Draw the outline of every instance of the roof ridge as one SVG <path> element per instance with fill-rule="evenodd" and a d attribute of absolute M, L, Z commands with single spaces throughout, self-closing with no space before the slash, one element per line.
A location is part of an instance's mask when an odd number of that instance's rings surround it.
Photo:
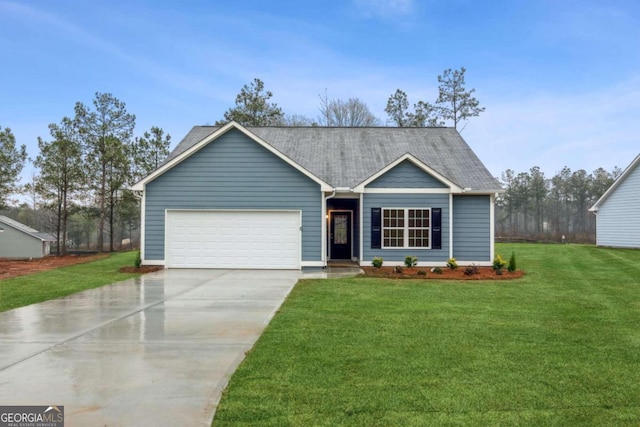
<path fill-rule="evenodd" d="M 232 132 L 248 132 L 267 144 L 322 181 L 335 187 L 354 187 L 404 154 L 409 153 L 441 175 L 462 188 L 473 188 L 478 191 L 493 192 L 502 191 L 502 187 L 454 127 L 400 127 L 382 126 L 360 127 L 296 126 L 242 126 L 234 123 L 228 130 Z M 170 162 L 197 145 L 216 143 L 209 137 L 225 127 L 204 125 L 193 127 L 178 144 L 159 167 L 164 168 Z"/>

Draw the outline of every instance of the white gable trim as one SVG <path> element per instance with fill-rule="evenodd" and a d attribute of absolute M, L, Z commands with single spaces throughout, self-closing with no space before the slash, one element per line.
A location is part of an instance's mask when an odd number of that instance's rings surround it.
<path fill-rule="evenodd" d="M 615 192 L 615 191 L 621 184 L 635 169 L 640 163 L 640 153 L 624 171 L 622 174 L 589 210 L 589 211 L 593 212 L 597 212 L 602 204 L 609 196 Z"/>
<path fill-rule="evenodd" d="M 434 170 L 416 157 L 408 153 L 407 153 L 402 156 L 356 186 L 353 190 L 355 192 L 365 192 L 365 187 L 404 161 L 407 160 L 414 164 L 422 170 L 450 188 L 445 192 L 458 193 L 462 193 L 463 189 Z"/>
<path fill-rule="evenodd" d="M 197 143 L 134 185 L 130 189 L 134 191 L 143 191 L 146 185 L 192 155 L 232 129 L 237 129 L 251 139 L 305 175 L 321 186 L 321 191 L 332 191 L 332 187 L 328 184 L 279 151 L 262 139 L 248 130 L 238 123 L 231 121 Z"/>

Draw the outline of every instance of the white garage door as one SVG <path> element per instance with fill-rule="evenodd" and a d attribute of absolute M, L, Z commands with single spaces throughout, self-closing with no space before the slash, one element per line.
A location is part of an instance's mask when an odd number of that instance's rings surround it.
<path fill-rule="evenodd" d="M 192 211 L 167 211 L 166 232 L 166 266 L 170 268 L 248 268 L 271 269 L 299 269 L 301 257 L 301 211 L 214 211 L 194 210 Z"/>

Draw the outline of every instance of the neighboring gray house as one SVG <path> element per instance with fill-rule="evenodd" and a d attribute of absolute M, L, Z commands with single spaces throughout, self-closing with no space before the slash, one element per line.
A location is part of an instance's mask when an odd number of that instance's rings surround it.
<path fill-rule="evenodd" d="M 406 255 L 418 256 L 420 266 L 444 266 L 451 256 L 463 264 L 491 265 L 494 254 L 494 197 L 502 187 L 453 128 L 331 127 L 247 127 L 231 122 L 221 127 L 195 126 L 159 168 L 134 186 L 132 190 L 143 191 L 141 253 L 143 264 L 160 264 L 170 268 L 272 268 L 295 269 L 326 266 L 328 260 L 353 260 L 369 266 L 373 257 L 383 257 L 385 265 L 402 265 Z"/>
<path fill-rule="evenodd" d="M 638 155 L 622 174 L 593 206 L 589 209 L 596 214 L 596 245 L 601 246 L 640 248 L 640 155 Z"/>
<path fill-rule="evenodd" d="M 50 254 L 50 243 L 56 240 L 51 234 L 40 232 L 5 216 L 0 215 L 0 258 L 40 258 Z"/>

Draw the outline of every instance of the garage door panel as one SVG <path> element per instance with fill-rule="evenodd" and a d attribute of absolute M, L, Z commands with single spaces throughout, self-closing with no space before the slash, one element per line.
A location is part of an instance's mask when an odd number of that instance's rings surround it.
<path fill-rule="evenodd" d="M 234 268 L 299 269 L 301 256 L 300 211 L 193 211 L 168 211 L 166 229 L 166 263 L 168 268 Z"/>

